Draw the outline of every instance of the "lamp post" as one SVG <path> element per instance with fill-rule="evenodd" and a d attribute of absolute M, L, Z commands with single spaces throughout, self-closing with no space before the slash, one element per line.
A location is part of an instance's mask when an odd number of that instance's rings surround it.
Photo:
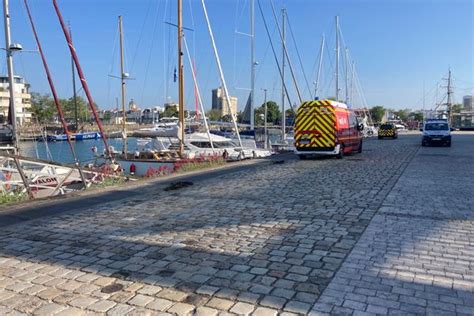
<path fill-rule="evenodd" d="M 17 124 L 17 115 L 15 107 L 14 90 L 14 80 L 13 57 L 13 53 L 23 50 L 21 44 L 11 43 L 10 25 L 9 2 L 8 0 L 4 0 L 3 3 L 4 18 L 5 34 L 6 55 L 8 71 L 9 85 L 9 91 L 10 99 L 9 110 L 11 121 L 11 125 L 13 132 L 13 145 L 15 152 L 15 154 L 19 154 L 19 144 Z"/>

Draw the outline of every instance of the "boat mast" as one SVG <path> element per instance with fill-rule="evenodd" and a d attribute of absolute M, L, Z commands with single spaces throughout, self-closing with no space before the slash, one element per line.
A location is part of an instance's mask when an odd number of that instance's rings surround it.
<path fill-rule="evenodd" d="M 9 112 L 11 121 L 11 125 L 13 137 L 12 141 L 14 149 L 15 154 L 19 154 L 19 144 L 16 113 L 14 89 L 14 79 L 13 56 L 13 52 L 11 44 L 10 23 L 9 7 L 8 0 L 3 0 L 4 21 L 5 33 L 5 46 L 7 65 L 8 69 L 9 89 L 10 102 L 9 105 Z"/>
<path fill-rule="evenodd" d="M 185 137 L 184 128 L 184 79 L 183 66 L 182 55 L 183 57 L 182 46 L 183 29 L 182 24 L 182 0 L 178 0 L 178 7 L 177 5 L 178 11 L 178 62 L 179 72 L 178 76 L 179 82 L 179 135 L 180 141 L 179 152 L 180 156 L 183 156 L 184 150 L 184 135 Z"/>
<path fill-rule="evenodd" d="M 353 103 L 354 103 L 353 98 L 354 87 L 355 73 L 355 62 L 352 62 L 351 73 L 350 93 L 350 102 Z"/>
<path fill-rule="evenodd" d="M 345 48 L 345 63 L 344 61 L 345 67 L 345 103 L 348 104 L 349 104 L 349 70 L 348 72 L 349 66 L 349 62 L 348 55 L 349 57 L 348 48 Z"/>
<path fill-rule="evenodd" d="M 447 88 L 447 103 L 448 119 L 448 123 L 451 124 L 452 124 L 452 103 L 451 96 L 452 92 L 451 87 L 451 69 L 449 69 L 448 79 Z"/>
<path fill-rule="evenodd" d="M 75 131 L 78 132 L 78 116 L 77 99 L 76 84 L 75 71 L 74 64 L 74 60 L 71 56 L 72 81 L 73 91 L 74 115 L 75 115 Z M 69 32 L 71 36 L 71 41 L 72 39 L 72 34 L 71 27 L 69 24 Z"/>
<path fill-rule="evenodd" d="M 320 53 L 319 51 L 320 56 L 319 60 L 318 69 L 315 87 L 315 98 L 318 98 L 318 95 L 320 83 L 320 79 L 322 67 L 324 50 L 325 40 L 325 36 L 323 33 L 321 40 Z"/>
<path fill-rule="evenodd" d="M 255 6 L 255 0 L 251 0 L 250 5 L 250 25 L 251 47 L 251 83 L 250 106 L 250 129 L 254 131 L 255 125 L 254 127 L 255 121 L 255 108 L 254 104 L 255 90 L 255 74 L 256 70 L 255 51 L 255 10 L 254 12 Z"/>
<path fill-rule="evenodd" d="M 336 75 L 336 90 L 335 101 L 339 101 L 339 54 L 340 56 L 339 49 L 339 16 L 337 16 L 335 17 L 336 23 Z"/>
<path fill-rule="evenodd" d="M 53 0 L 53 4 L 59 21 L 63 32 L 69 47 L 70 52 L 74 60 L 75 65 L 84 91 L 86 95 L 88 102 L 97 124 L 104 144 L 106 155 L 109 159 L 113 161 L 113 159 L 104 130 L 96 108 L 96 107 L 89 90 L 88 85 L 81 67 L 79 61 L 76 51 L 71 39 L 70 35 L 63 18 L 56 0 Z"/>
<path fill-rule="evenodd" d="M 128 151 L 127 144 L 126 120 L 125 101 L 125 80 L 127 76 L 124 70 L 124 56 L 123 33 L 123 25 L 122 16 L 119 16 L 119 23 L 120 45 L 120 55 L 121 77 L 121 96 L 122 118 L 122 128 L 123 148 L 122 152 L 123 152 L 125 159 Z"/>
<path fill-rule="evenodd" d="M 283 8 L 281 9 L 282 15 L 282 143 L 285 143 L 286 125 L 285 100 L 285 91 L 284 87 L 285 83 L 284 84 L 285 76 L 285 53 L 286 35 L 285 18 L 286 10 L 287 9 Z"/>
<path fill-rule="evenodd" d="M 213 48 L 213 50 L 222 86 L 224 90 L 224 95 L 226 99 L 229 112 L 231 115 L 233 124 L 238 140 L 239 145 L 241 149 L 243 148 L 241 139 L 236 120 L 236 113 L 233 113 L 231 105 L 231 101 L 221 64 L 214 37 L 207 10 L 206 3 L 205 5 L 205 0 L 201 0 L 201 2 L 203 9 L 209 34 Z"/>

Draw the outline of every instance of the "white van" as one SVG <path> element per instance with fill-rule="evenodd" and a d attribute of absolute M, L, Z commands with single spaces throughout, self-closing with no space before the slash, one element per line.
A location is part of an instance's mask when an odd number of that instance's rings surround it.
<path fill-rule="evenodd" d="M 433 144 L 437 144 L 446 146 L 451 147 L 451 130 L 449 125 L 447 119 L 429 119 L 424 122 L 422 131 L 423 133 L 422 142 L 422 146 L 432 145 Z"/>

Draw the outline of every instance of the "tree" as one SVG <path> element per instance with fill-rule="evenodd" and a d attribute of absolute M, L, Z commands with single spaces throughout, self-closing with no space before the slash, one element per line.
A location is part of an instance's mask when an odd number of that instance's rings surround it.
<path fill-rule="evenodd" d="M 267 104 L 267 123 L 272 123 L 276 125 L 281 121 L 281 113 L 279 109 L 279 107 L 276 102 L 272 101 L 268 101 Z M 261 106 L 255 110 L 255 120 L 257 125 L 263 125 L 264 121 L 265 108 L 265 104 L 261 104 L 263 105 Z"/>
<path fill-rule="evenodd" d="M 207 119 L 209 119 L 211 121 L 219 121 L 221 117 L 221 111 L 216 109 L 212 109 L 206 113 Z"/>
<path fill-rule="evenodd" d="M 400 110 L 392 112 L 397 116 L 397 118 L 403 121 L 406 121 L 408 119 L 410 112 L 410 110 L 408 109 L 402 109 Z"/>
<path fill-rule="evenodd" d="M 423 121 L 423 113 L 419 111 L 418 112 L 414 112 L 410 113 L 409 118 L 414 121 Z"/>
<path fill-rule="evenodd" d="M 385 114 L 386 110 L 383 106 L 375 106 L 370 109 L 370 114 L 372 119 L 374 123 L 380 123 L 382 120 Z"/>
<path fill-rule="evenodd" d="M 87 102 L 81 97 L 79 95 L 76 99 L 77 106 L 78 120 L 80 122 L 84 122 L 88 120 L 89 114 L 89 106 Z M 72 97 L 68 99 L 64 99 L 60 100 L 61 104 L 63 108 L 65 117 L 71 120 L 75 119 L 75 105 L 74 98 Z"/>
<path fill-rule="evenodd" d="M 453 104 L 451 108 L 451 112 L 454 113 L 460 113 L 463 108 L 463 105 L 461 104 Z"/>
<path fill-rule="evenodd" d="M 49 122 L 53 119 L 53 117 L 56 112 L 56 110 L 54 102 L 50 95 L 46 94 L 42 95 L 38 93 L 32 92 L 31 95 L 31 109 L 33 117 L 40 123 L 44 123 Z"/>
<path fill-rule="evenodd" d="M 178 115 L 178 110 L 174 107 L 166 107 L 162 115 L 162 117 L 177 117 Z"/>

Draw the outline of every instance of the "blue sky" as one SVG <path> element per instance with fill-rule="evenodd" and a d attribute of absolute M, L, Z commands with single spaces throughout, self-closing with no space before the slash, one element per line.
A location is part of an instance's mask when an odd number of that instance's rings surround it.
<path fill-rule="evenodd" d="M 334 16 L 339 15 L 342 34 L 350 55 L 356 66 L 358 76 L 368 106 L 381 105 L 394 108 L 422 108 L 423 86 L 425 86 L 425 104 L 428 109 L 442 93 L 441 86 L 450 66 L 453 72 L 456 101 L 461 101 L 464 94 L 474 93 L 474 36 L 473 32 L 474 3 L 470 0 L 274 0 L 279 15 L 281 6 L 286 6 L 290 23 L 311 90 L 316 76 L 314 66 L 318 56 L 321 35 L 325 33 L 327 41 L 321 85 L 323 96 L 334 96 Z M 117 16 L 123 15 L 126 46 L 126 68 L 134 79 L 127 82 L 127 99 L 133 98 L 141 107 L 163 104 L 167 100 L 177 101 L 177 84 L 173 82 L 173 74 L 176 63 L 176 30 L 163 21 L 176 22 L 176 0 L 58 0 L 64 19 L 70 22 L 77 51 L 94 99 L 103 108 L 115 108 L 115 98 L 119 96 L 119 81 L 108 74 L 119 75 L 117 28 Z M 239 110 L 243 110 L 250 85 L 250 50 L 248 37 L 236 34 L 236 30 L 244 33 L 249 31 L 248 0 L 206 0 L 207 6 L 230 93 L 239 97 Z M 60 97 L 72 96 L 70 61 L 67 47 L 51 2 L 47 0 L 29 0 L 33 15 Z M 184 25 L 195 30 L 186 34 L 191 52 L 196 61 L 199 83 L 206 107 L 210 107 L 212 88 L 219 86 L 219 79 L 200 0 L 184 0 Z M 263 88 L 268 88 L 268 98 L 280 103 L 281 84 L 259 10 L 256 4 L 256 57 L 257 61 L 256 104 L 263 102 Z M 16 73 L 22 75 L 30 82 L 32 91 L 48 93 L 49 89 L 38 53 L 24 52 L 15 56 Z M 35 50 L 36 46 L 22 0 L 10 0 L 13 41 L 21 43 L 25 50 Z M 304 100 L 310 98 L 292 39 L 288 34 L 288 50 Z M 261 1 L 279 59 L 281 55 L 281 46 L 269 0 Z M 194 109 L 193 85 L 188 63 L 185 58 L 185 94 L 187 109 Z M 288 69 L 287 83 L 292 102 L 298 102 Z M 355 91 L 354 107 L 363 106 L 362 94 Z M 1 72 L 6 73 L 5 57 L 1 54 Z M 341 70 L 341 85 L 344 89 L 344 69 Z M 3 35 L 0 44 L 4 48 Z"/>

